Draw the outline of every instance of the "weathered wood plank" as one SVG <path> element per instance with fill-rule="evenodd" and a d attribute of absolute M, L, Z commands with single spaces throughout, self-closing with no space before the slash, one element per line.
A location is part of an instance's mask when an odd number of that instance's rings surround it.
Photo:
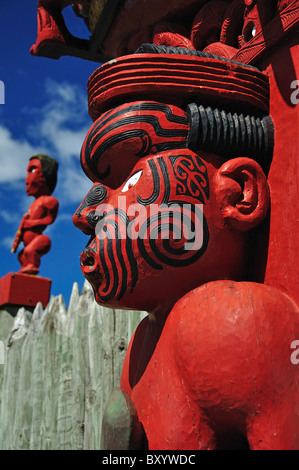
<path fill-rule="evenodd" d="M 85 282 L 76 310 L 75 308 L 75 316 L 73 342 L 73 405 L 72 418 L 73 422 L 72 429 L 72 448 L 75 449 L 80 450 L 84 448 L 84 427 L 85 405 L 86 382 L 87 340 L 88 323 L 93 301 L 93 296 L 91 290 L 87 287 Z"/>
<path fill-rule="evenodd" d="M 59 386 L 59 378 L 60 360 L 59 349 L 60 339 L 57 331 L 61 332 L 62 328 L 62 320 L 60 315 L 63 308 L 63 301 L 61 296 L 51 299 L 49 304 L 46 309 L 42 318 L 41 326 L 42 336 L 42 351 L 43 357 L 42 374 L 44 386 L 43 393 L 43 404 L 41 430 L 42 441 L 41 446 L 42 450 L 55 449 L 58 443 L 57 432 L 57 418 L 58 408 Z"/>
<path fill-rule="evenodd" d="M 7 350 L 2 391 L 2 397 L 0 417 L 1 426 L 0 431 L 0 447 L 4 450 L 13 450 L 14 426 L 16 411 L 16 407 L 18 392 L 20 371 L 22 363 L 22 347 L 29 329 L 32 314 L 21 307 L 16 317 L 11 331 L 7 341 Z"/>
<path fill-rule="evenodd" d="M 13 438 L 12 445 L 14 450 L 25 450 L 29 448 L 30 444 L 31 426 L 33 419 L 33 413 L 32 400 L 34 396 L 38 394 L 38 390 L 33 386 L 32 381 L 33 376 L 32 371 L 32 365 L 35 355 L 35 349 L 34 351 L 36 333 L 38 334 L 35 329 L 36 323 L 36 318 L 39 318 L 42 312 L 42 306 L 38 304 L 33 315 L 34 315 L 34 322 L 31 317 L 27 333 L 23 343 L 21 352 L 22 354 L 19 373 L 19 377 L 15 408 L 15 418 L 13 428 Z"/>
<path fill-rule="evenodd" d="M 74 315 L 78 305 L 80 293 L 77 283 L 75 283 L 72 290 L 68 311 L 65 317 L 63 331 L 61 337 L 61 360 L 59 378 L 59 393 L 58 408 L 57 425 L 58 443 L 57 450 L 72 450 L 72 439 L 73 423 L 72 419 L 73 409 L 73 345 L 74 323 Z"/>
<path fill-rule="evenodd" d="M 41 323 L 43 314 L 43 310 L 41 304 L 38 304 L 33 313 L 30 327 L 34 332 L 32 339 L 33 345 L 32 349 L 33 353 L 31 375 L 31 397 L 32 417 L 30 433 L 29 449 L 33 450 L 37 450 L 41 449 L 41 445 L 42 439 L 40 430 L 41 429 L 43 402 L 43 386 L 44 388 L 42 373 L 43 358 L 42 353 L 42 346 Z"/>
<path fill-rule="evenodd" d="M 4 365 L 6 361 L 7 347 L 7 339 L 13 326 L 14 318 L 12 314 L 6 308 L 0 308 L 0 323 L 1 327 L 0 332 L 0 404 L 2 399 L 2 391 L 4 376 Z"/>
<path fill-rule="evenodd" d="M 102 340 L 103 324 L 102 311 L 98 305 L 94 304 L 91 313 L 88 326 L 88 350 L 87 373 L 86 389 L 85 414 L 84 450 L 98 450 L 100 445 L 101 433 L 101 417 L 103 413 L 104 387 L 105 378 L 103 375 L 103 345 Z"/>
<path fill-rule="evenodd" d="M 0 370 L 0 449 L 63 450 L 100 449 L 102 416 L 107 402 L 113 390 L 119 383 L 122 365 L 131 335 L 145 313 L 110 309 L 100 306 L 95 303 L 91 287 L 86 281 L 80 294 L 78 284 L 74 284 L 68 309 L 66 309 L 62 296 L 52 297 L 45 311 L 39 303 L 33 313 L 20 308 L 15 319 L 0 315 L 0 330 L 3 322 L 2 335 L 6 328 L 7 340 L 6 358 L 1 377 Z M 7 328 L 10 320 L 12 328 Z"/>

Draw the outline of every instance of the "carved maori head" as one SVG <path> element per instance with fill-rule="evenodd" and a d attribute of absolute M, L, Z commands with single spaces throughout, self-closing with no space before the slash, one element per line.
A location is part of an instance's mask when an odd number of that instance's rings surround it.
<path fill-rule="evenodd" d="M 134 56 L 127 56 L 100 67 L 89 80 L 89 98 L 90 112 L 94 120 L 82 147 L 81 160 L 82 168 L 94 184 L 73 217 L 74 224 L 91 238 L 81 256 L 81 268 L 84 275 L 92 284 L 97 302 L 109 305 L 153 311 L 169 309 L 177 299 L 189 290 L 206 282 L 218 279 L 246 279 L 247 257 L 247 233 L 263 220 L 268 210 L 269 194 L 265 173 L 273 146 L 273 125 L 266 112 L 267 81 L 257 69 L 194 51 L 147 45 Z M 122 84 L 118 88 L 118 73 Z M 210 78 L 210 67 L 215 77 Z M 107 81 L 112 74 L 114 81 Z"/>
<path fill-rule="evenodd" d="M 56 186 L 57 180 L 58 162 L 54 159 L 44 154 L 38 154 L 33 156 L 29 159 L 29 163 L 27 169 L 27 176 L 25 181 L 26 185 L 26 191 L 28 195 L 33 195 L 34 197 L 38 197 L 42 195 L 47 195 L 52 194 Z"/>

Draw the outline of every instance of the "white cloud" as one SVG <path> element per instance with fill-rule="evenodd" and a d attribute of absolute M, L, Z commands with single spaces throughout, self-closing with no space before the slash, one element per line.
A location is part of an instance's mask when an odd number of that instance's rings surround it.
<path fill-rule="evenodd" d="M 0 210 L 0 219 L 7 224 L 13 224 L 13 225 L 17 224 L 20 220 L 20 218 L 18 212 L 14 211 L 10 211 L 3 209 L 4 210 Z"/>
<path fill-rule="evenodd" d="M 0 169 L 1 167 L 0 176 L 0 183 L 9 183 L 24 178 L 26 175 L 26 169 L 28 161 L 28 157 L 36 153 L 37 153 L 37 148 L 30 144 L 28 140 L 22 139 L 24 140 L 15 139 L 10 131 L 3 126 L 0 126 Z"/>
<path fill-rule="evenodd" d="M 55 124 L 53 120 L 50 122 L 43 122 L 43 129 L 41 129 L 41 135 L 50 139 L 55 152 L 59 155 L 61 160 L 63 160 L 68 163 L 69 163 L 72 158 L 75 157 L 79 160 L 80 152 L 83 141 L 87 131 L 87 129 L 80 131 L 74 131 L 67 129 L 59 129 L 56 122 Z"/>
<path fill-rule="evenodd" d="M 68 171 L 64 174 L 64 178 L 62 180 L 60 184 L 62 192 L 68 199 L 70 203 L 77 203 L 79 204 L 90 189 L 93 183 L 86 177 L 82 170 L 77 170 L 74 168 L 68 168 Z"/>
<path fill-rule="evenodd" d="M 16 138 L 8 127 L 0 126 L 0 183 L 4 183 L 11 188 L 26 178 L 26 169 L 29 157 L 37 153 L 45 153 L 57 159 L 59 164 L 58 182 L 56 196 L 62 204 L 71 204 L 80 202 L 92 184 L 87 178 L 80 167 L 79 162 L 80 150 L 86 134 L 92 122 L 87 113 L 87 98 L 80 87 L 66 82 L 59 83 L 47 78 L 45 82 L 45 105 L 39 109 L 24 109 L 27 124 L 24 128 L 22 138 Z"/>
<path fill-rule="evenodd" d="M 38 136 L 46 141 L 60 157 L 60 159 L 67 161 L 74 157 L 78 160 L 82 144 L 88 129 L 91 124 L 91 121 L 87 114 L 87 100 L 81 89 L 76 85 L 72 85 L 66 82 L 58 83 L 48 79 L 45 84 L 46 93 L 49 99 L 41 111 L 43 115 L 42 120 L 35 126 L 34 131 Z"/>
<path fill-rule="evenodd" d="M 64 213 L 58 212 L 57 218 L 53 224 L 48 226 L 46 230 L 46 234 L 51 237 L 53 234 L 61 229 L 60 225 L 68 226 L 69 227 L 73 227 L 72 219 L 73 215 L 73 213 Z"/>
<path fill-rule="evenodd" d="M 14 236 L 7 236 L 0 240 L 0 245 L 10 250 L 14 241 Z"/>

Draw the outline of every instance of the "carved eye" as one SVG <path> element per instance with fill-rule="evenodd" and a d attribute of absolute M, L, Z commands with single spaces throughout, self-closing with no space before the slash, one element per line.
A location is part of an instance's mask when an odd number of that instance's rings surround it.
<path fill-rule="evenodd" d="M 243 33 L 243 37 L 245 42 L 249 42 L 250 40 L 256 36 L 257 29 L 255 23 L 252 21 L 245 26 Z"/>
<path fill-rule="evenodd" d="M 142 175 L 142 170 L 141 170 L 137 172 L 130 177 L 125 184 L 122 190 L 122 192 L 126 192 L 137 183 Z"/>

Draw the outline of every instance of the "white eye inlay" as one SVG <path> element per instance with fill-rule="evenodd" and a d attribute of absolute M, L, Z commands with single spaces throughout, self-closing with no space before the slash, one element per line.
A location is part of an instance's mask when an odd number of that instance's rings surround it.
<path fill-rule="evenodd" d="M 130 177 L 125 184 L 122 190 L 122 192 L 126 192 L 127 191 L 137 183 L 142 175 L 142 170 L 141 170 L 137 172 Z"/>
<path fill-rule="evenodd" d="M 256 34 L 256 26 L 253 26 L 252 31 L 252 36 L 253 38 Z"/>

